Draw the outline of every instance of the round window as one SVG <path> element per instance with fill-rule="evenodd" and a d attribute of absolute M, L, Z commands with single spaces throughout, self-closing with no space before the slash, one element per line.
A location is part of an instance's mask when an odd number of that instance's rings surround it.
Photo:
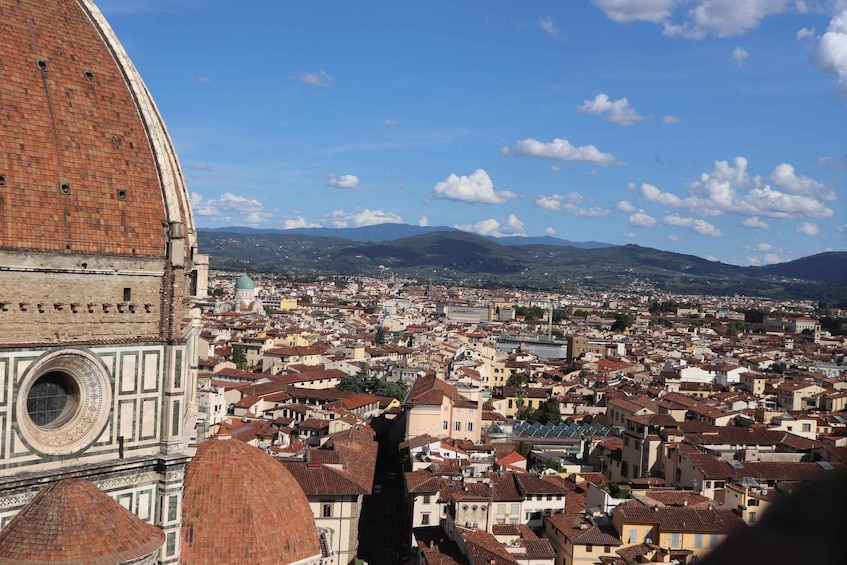
<path fill-rule="evenodd" d="M 16 403 L 16 418 L 22 438 L 30 447 L 39 452 L 52 455 L 68 455 L 77 453 L 88 446 L 100 436 L 110 417 L 111 397 L 111 387 L 108 371 L 97 357 L 83 350 L 67 349 L 46 354 L 32 365 L 22 379 Z"/>
<path fill-rule="evenodd" d="M 60 427 L 72 418 L 78 405 L 79 395 L 79 388 L 75 379 L 67 373 L 62 371 L 50 371 L 37 379 L 31 387 L 27 396 L 27 413 L 34 424 L 42 428 L 53 429 Z"/>

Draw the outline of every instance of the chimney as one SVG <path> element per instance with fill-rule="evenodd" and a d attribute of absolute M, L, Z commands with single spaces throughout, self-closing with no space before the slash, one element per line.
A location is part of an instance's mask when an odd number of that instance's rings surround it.
<path fill-rule="evenodd" d="M 686 507 L 688 506 L 688 500 L 686 497 L 683 502 L 683 506 Z"/>

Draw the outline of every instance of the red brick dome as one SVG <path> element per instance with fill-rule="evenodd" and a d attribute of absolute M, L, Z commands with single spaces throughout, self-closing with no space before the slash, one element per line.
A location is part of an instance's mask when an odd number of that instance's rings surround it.
<path fill-rule="evenodd" d="M 260 563 L 286 564 L 321 556 L 321 551 L 315 521 L 306 496 L 294 477 L 277 461 L 259 449 L 225 435 L 220 435 L 199 444 L 195 458 L 189 463 L 184 485 L 181 561 L 184 565 L 205 564 Z"/>
<path fill-rule="evenodd" d="M 180 223 L 187 228 L 190 247 L 195 236 L 188 195 L 173 146 L 158 111 L 143 82 L 105 20 L 91 0 L 0 0 L 4 29 L 0 58 L 3 63 L 3 79 L 0 83 L 0 137 L 5 141 L 0 148 L 0 248 L 163 257 L 167 251 L 167 223 Z"/>
<path fill-rule="evenodd" d="M 0 533 L 0 565 L 33 565 L 50 564 L 81 565 L 110 565 L 137 560 L 158 552 L 165 540 L 165 535 L 160 529 L 141 520 L 85 479 L 66 479 L 43 488 L 36 496 Z"/>

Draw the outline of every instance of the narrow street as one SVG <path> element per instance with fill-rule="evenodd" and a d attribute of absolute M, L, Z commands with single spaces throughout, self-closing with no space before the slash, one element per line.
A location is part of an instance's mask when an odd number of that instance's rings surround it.
<path fill-rule="evenodd" d="M 376 438 L 379 444 L 375 475 L 375 490 L 380 489 L 380 493 L 365 497 L 363 504 L 359 525 L 359 543 L 358 556 L 370 565 L 395 565 L 404 562 L 405 544 L 408 540 L 407 515 L 400 456 L 397 445 L 403 440 L 405 425 L 402 417 L 394 420 L 376 419 L 370 423 L 377 433 Z"/>

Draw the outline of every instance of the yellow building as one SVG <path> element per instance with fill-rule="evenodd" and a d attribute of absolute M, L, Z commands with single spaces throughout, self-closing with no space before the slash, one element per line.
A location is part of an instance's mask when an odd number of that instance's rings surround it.
<path fill-rule="evenodd" d="M 549 540 L 556 554 L 555 565 L 568 565 L 601 563 L 601 557 L 617 557 L 616 551 L 621 546 L 621 542 L 611 521 L 607 516 L 588 516 L 580 514 L 554 514 L 545 518 L 545 538 Z"/>
<path fill-rule="evenodd" d="M 612 513 L 612 519 L 615 529 L 619 532 L 624 548 L 644 544 L 653 544 L 668 552 L 671 560 L 677 559 L 682 564 L 690 563 L 693 557 L 701 558 L 723 541 L 729 532 L 744 526 L 744 521 L 728 507 L 648 506 L 636 499 L 616 507 Z"/>

